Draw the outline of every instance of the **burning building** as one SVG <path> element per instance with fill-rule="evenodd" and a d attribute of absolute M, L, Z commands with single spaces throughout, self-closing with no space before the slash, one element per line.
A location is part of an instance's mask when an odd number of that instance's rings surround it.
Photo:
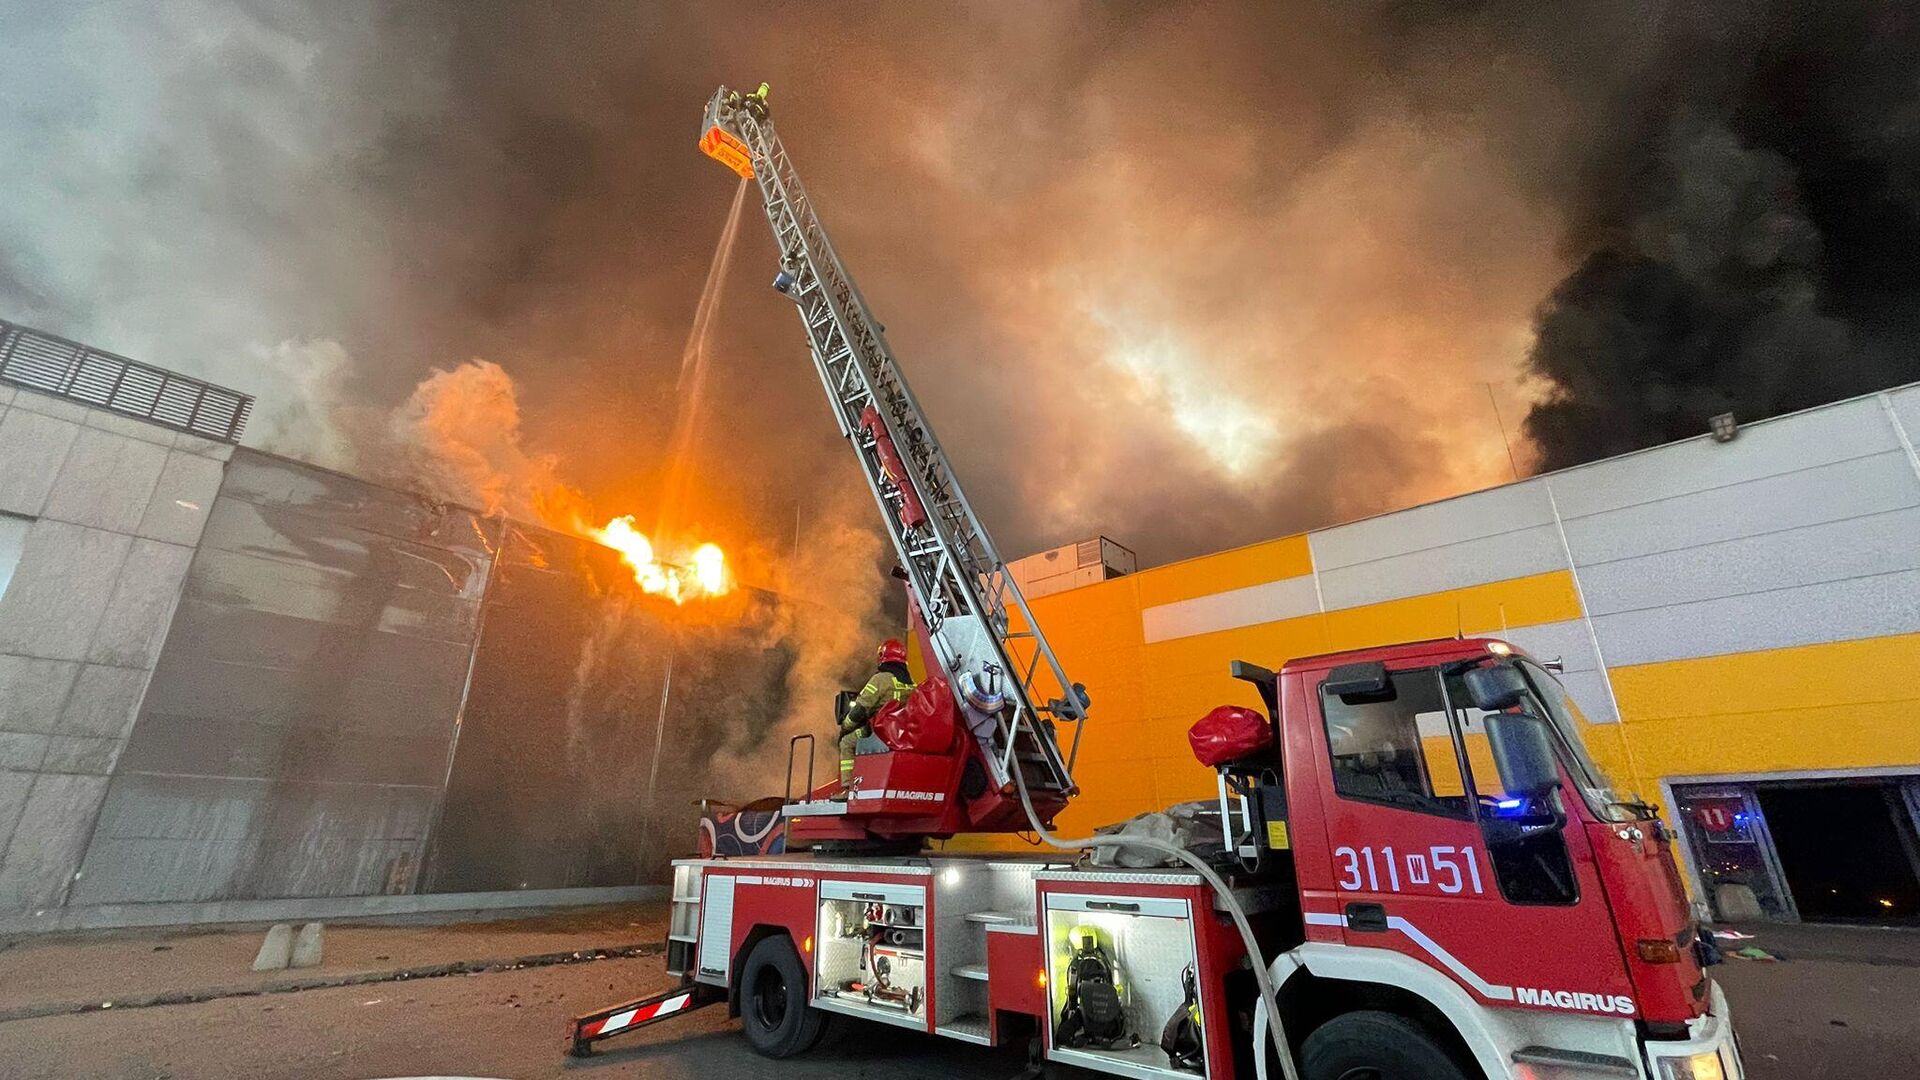
<path fill-rule="evenodd" d="M 761 795 L 776 778 L 724 767 L 731 758 L 761 756 L 786 696 L 795 656 L 769 628 L 793 617 L 771 591 L 728 587 L 717 549 L 699 548 L 684 568 L 656 562 L 629 518 L 585 536 L 383 485 L 237 445 L 248 399 L 18 326 L 0 327 L 0 688 L 0 928 L 25 929 L 580 902 L 640 895 L 660 879 L 661 860 L 692 845 L 698 797 Z M 750 790 L 709 791 L 737 775 Z M 182 394 L 202 411 L 169 409 Z"/>

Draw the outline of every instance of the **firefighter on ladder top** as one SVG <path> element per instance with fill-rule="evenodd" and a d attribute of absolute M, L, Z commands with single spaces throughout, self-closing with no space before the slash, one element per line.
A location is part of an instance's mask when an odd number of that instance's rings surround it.
<path fill-rule="evenodd" d="M 836 801 L 846 801 L 850 796 L 856 749 L 860 739 L 872 733 L 872 720 L 885 706 L 903 707 L 915 688 L 907 664 L 907 649 L 898 639 L 888 639 L 879 646 L 877 654 L 877 670 L 849 705 L 839 724 L 840 790 L 832 798 Z"/>

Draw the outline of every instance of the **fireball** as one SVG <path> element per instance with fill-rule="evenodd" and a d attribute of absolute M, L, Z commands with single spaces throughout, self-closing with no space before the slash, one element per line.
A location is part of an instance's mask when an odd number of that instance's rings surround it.
<path fill-rule="evenodd" d="M 725 554 L 719 546 L 710 542 L 698 545 L 684 562 L 666 562 L 657 557 L 653 541 L 637 529 L 632 514 L 611 519 L 604 527 L 584 529 L 590 538 L 619 552 L 632 571 L 636 582 L 644 592 L 665 597 L 678 604 L 690 599 L 723 595 L 729 590 Z"/>

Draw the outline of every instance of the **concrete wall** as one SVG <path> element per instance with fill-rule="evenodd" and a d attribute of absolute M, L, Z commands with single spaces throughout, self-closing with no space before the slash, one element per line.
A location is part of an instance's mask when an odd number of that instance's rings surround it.
<path fill-rule="evenodd" d="M 1729 444 L 1702 437 L 1411 509 L 1186 561 L 1039 599 L 1032 605 L 1072 678 L 1088 684 L 1094 711 L 1075 775 L 1085 791 L 1062 818 L 1068 833 L 1212 792 L 1212 775 L 1191 759 L 1185 729 L 1214 704 L 1255 704 L 1248 689 L 1228 676 L 1227 663 L 1237 657 L 1276 667 L 1289 658 L 1392 642 L 1475 634 L 1494 634 L 1567 666 L 1563 679 L 1586 714 L 1589 746 L 1622 786 L 1654 798 L 1673 777 L 1920 767 L 1920 561 L 1920 385 L 1744 426 Z"/>
<path fill-rule="evenodd" d="M 12 516 L 21 541 L 17 564 L 0 600 L 0 914 L 38 910 L 63 903 L 72 887 L 112 772 L 120 757 L 232 447 L 23 389 L 0 385 L 0 513 Z"/>

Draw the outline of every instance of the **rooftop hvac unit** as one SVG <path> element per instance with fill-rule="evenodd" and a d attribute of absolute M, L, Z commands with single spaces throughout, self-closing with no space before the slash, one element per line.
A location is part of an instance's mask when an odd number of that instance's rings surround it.
<path fill-rule="evenodd" d="M 1097 537 L 1045 551 L 1008 563 L 1009 573 L 1025 595 L 1031 599 L 1133 573 L 1137 568 L 1137 558 L 1131 550 L 1105 537 Z"/>

